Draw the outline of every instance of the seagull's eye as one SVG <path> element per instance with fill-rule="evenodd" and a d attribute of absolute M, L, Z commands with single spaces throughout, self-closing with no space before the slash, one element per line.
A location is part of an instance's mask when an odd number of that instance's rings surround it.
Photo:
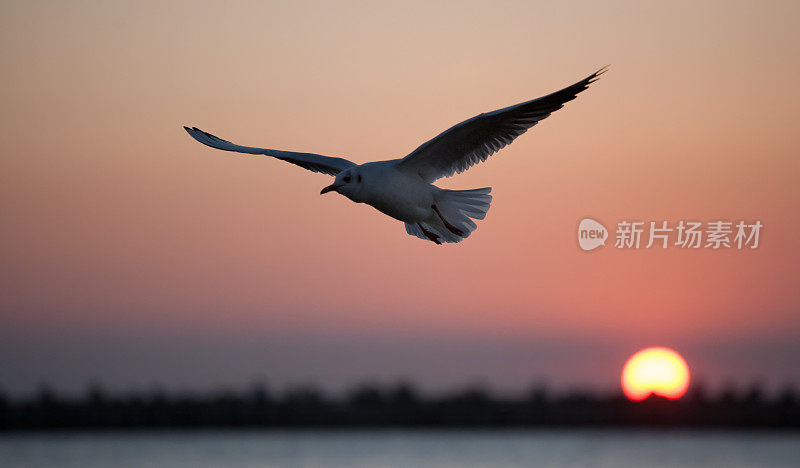
<path fill-rule="evenodd" d="M 357 176 L 357 180 L 359 184 L 360 183 L 362 182 L 362 178 L 360 174 Z"/>
<path fill-rule="evenodd" d="M 343 178 L 343 180 L 345 183 L 349 183 L 351 180 L 351 176 L 348 175 Z"/>

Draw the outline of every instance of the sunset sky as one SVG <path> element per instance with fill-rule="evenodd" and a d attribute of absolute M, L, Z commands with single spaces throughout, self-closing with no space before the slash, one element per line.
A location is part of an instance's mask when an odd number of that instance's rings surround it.
<path fill-rule="evenodd" d="M 476 382 L 511 391 L 540 381 L 559 387 L 618 388 L 621 366 L 637 349 L 665 345 L 683 354 L 693 375 L 715 386 L 763 381 L 770 389 L 800 382 L 800 213 L 798 109 L 800 105 L 800 4 L 792 1 L 740 2 L 389 2 L 51 2 L 7 1 L 0 6 L 0 302 L 0 390 L 23 393 L 44 382 L 75 391 L 93 379 L 113 388 L 240 386 L 260 377 L 277 386 L 316 382 L 332 389 L 368 380 L 390 382 L 404 377 L 434 390 Z M 449 188 L 493 187 L 492 209 L 467 241 L 442 247 L 407 235 L 402 223 L 337 195 L 318 195 L 331 179 L 273 159 L 216 151 L 191 140 L 181 126 L 193 125 L 240 144 L 341 156 L 359 163 L 401 157 L 444 129 L 467 118 L 555 91 L 610 63 L 612 69 L 584 93 L 483 164 L 436 184 Z M 578 249 L 575 227 L 586 216 L 614 229 L 617 221 L 758 220 L 764 225 L 758 249 L 614 249 L 613 243 L 590 253 Z"/>

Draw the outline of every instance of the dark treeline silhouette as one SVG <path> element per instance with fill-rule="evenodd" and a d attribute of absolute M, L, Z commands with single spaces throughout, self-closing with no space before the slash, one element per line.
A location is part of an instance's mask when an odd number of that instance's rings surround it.
<path fill-rule="evenodd" d="M 158 390 L 143 393 L 109 394 L 98 385 L 91 385 L 83 397 L 66 398 L 44 385 L 35 396 L 14 400 L 0 395 L 0 430 L 50 429 L 262 427 L 266 428 L 371 427 L 533 427 L 541 426 L 712 427 L 800 428 L 800 399 L 793 388 L 788 387 L 776 397 L 766 398 L 758 384 L 743 392 L 728 389 L 711 397 L 700 385 L 694 385 L 688 394 L 678 400 L 651 397 L 641 402 L 631 402 L 622 395 L 604 396 L 585 391 L 553 396 L 543 387 L 536 387 L 522 397 L 498 397 L 479 387 L 435 397 L 424 397 L 409 384 L 382 387 L 366 385 L 355 388 L 344 397 L 331 398 L 315 387 L 301 387 L 275 396 L 265 385 L 257 384 L 245 391 L 216 393 L 203 395 L 171 394 Z"/>

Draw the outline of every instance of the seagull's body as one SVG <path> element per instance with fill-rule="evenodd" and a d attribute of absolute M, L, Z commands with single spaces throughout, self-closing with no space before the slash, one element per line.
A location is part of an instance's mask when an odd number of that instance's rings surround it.
<path fill-rule="evenodd" d="M 335 176 L 334 183 L 323 189 L 320 194 L 335 191 L 355 202 L 368 204 L 385 214 L 405 223 L 407 233 L 437 243 L 462 241 L 477 227 L 472 219 L 484 219 L 491 202 L 490 188 L 467 190 L 446 190 L 432 184 L 436 179 L 462 172 L 508 145 L 517 137 L 585 90 L 606 69 L 601 69 L 583 80 L 559 91 L 543 97 L 474 117 L 454 126 L 421 146 L 404 158 L 384 161 L 371 162 L 359 165 L 345 159 L 319 155 L 240 146 L 218 138 L 194 127 L 184 127 L 191 136 L 203 144 L 223 150 L 272 156 L 310 170 Z"/>
<path fill-rule="evenodd" d="M 357 176 L 362 176 L 362 187 L 355 192 L 343 194 L 355 202 L 369 204 L 383 213 L 393 218 L 409 223 L 421 222 L 430 210 L 430 206 L 434 203 L 434 189 L 438 188 L 420 178 L 397 169 L 395 160 L 365 163 L 357 167 Z M 363 180 L 373 180 L 377 183 L 363 184 Z"/>

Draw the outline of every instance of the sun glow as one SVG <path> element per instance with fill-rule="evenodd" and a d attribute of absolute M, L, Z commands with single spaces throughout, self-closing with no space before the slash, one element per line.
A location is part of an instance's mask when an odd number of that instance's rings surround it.
<path fill-rule="evenodd" d="M 677 399 L 684 395 L 688 387 L 690 378 L 689 370 L 685 361 L 678 353 L 671 349 L 662 347 L 650 347 L 642 350 L 633 355 L 626 363 L 623 369 L 621 379 L 623 391 L 628 398 L 635 401 L 643 400 L 652 394 L 672 399 Z"/>

